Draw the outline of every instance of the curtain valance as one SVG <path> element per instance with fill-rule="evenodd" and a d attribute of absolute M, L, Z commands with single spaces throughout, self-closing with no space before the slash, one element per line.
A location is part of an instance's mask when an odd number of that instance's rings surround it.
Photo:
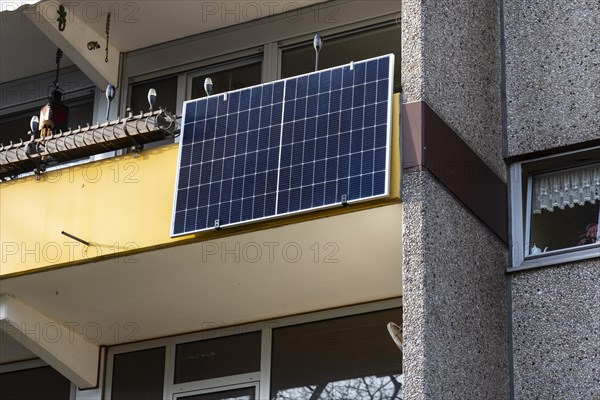
<path fill-rule="evenodd" d="M 595 204 L 597 200 L 600 200 L 600 163 L 588 166 L 571 169 L 535 176 L 533 178 L 533 190 L 532 207 L 533 213 L 541 213 L 542 208 L 551 212 L 556 208 L 563 209 L 568 206 L 572 208 L 577 204 L 582 205 L 585 203 Z"/>

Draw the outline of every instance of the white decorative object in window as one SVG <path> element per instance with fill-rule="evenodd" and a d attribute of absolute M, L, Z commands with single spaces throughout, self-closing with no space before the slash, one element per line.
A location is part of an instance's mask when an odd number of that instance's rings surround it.
<path fill-rule="evenodd" d="M 534 214 L 540 214 L 543 209 L 552 211 L 556 208 L 563 210 L 567 207 L 573 208 L 576 205 L 582 205 L 586 203 L 596 204 L 596 200 L 600 200 L 600 164 L 577 168 L 533 176 L 533 199 L 532 210 Z"/>
<path fill-rule="evenodd" d="M 575 152 L 562 155 L 515 163 L 511 167 L 511 193 L 512 213 L 511 211 L 513 269 L 531 268 L 600 256 L 600 239 L 597 228 L 600 224 L 600 147 L 588 150 Z"/>

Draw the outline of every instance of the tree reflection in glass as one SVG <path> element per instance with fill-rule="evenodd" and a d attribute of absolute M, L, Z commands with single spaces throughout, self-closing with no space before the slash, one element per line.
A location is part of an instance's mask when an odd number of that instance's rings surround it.
<path fill-rule="evenodd" d="M 282 390 L 278 391 L 272 398 L 274 400 L 345 400 L 349 399 L 362 400 L 398 400 L 403 399 L 402 389 L 403 387 L 403 375 L 392 375 L 388 376 L 373 376 L 363 377 L 302 387 Z"/>

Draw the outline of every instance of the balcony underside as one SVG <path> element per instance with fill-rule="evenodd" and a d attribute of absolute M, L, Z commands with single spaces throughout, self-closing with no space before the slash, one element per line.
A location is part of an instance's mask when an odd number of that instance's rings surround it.
<path fill-rule="evenodd" d="M 398 203 L 367 210 L 208 241 L 140 253 L 129 256 L 9 278 L 2 281 L 2 292 L 16 297 L 58 323 L 73 326 L 74 331 L 102 346 L 273 318 L 402 296 L 401 273 L 401 223 L 402 205 Z M 11 360 L 0 359 L 0 363 Z"/>

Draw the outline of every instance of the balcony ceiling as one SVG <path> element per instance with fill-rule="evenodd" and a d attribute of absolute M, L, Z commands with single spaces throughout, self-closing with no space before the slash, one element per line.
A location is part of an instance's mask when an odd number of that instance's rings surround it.
<path fill-rule="evenodd" d="M 147 0 L 140 2 L 120 1 L 110 3 L 119 3 L 119 13 L 112 15 L 111 36 L 115 45 L 123 51 L 126 52 L 169 41 L 242 23 L 257 19 L 271 17 L 286 11 L 290 11 L 318 3 L 325 0 L 304 0 L 269 2 L 236 1 L 174 0 L 167 1 L 159 0 Z M 98 34 L 105 35 L 105 18 L 87 22 Z M 85 0 L 80 2 L 85 9 L 87 3 L 98 5 L 97 1 Z"/>
<path fill-rule="evenodd" d="M 180 0 L 161 1 L 155 0 L 148 0 L 136 2 L 120 1 L 101 2 L 89 0 L 81 0 L 77 2 L 64 2 L 67 12 L 73 7 L 73 13 L 103 38 L 105 36 L 106 14 L 111 11 L 110 42 L 124 53 L 157 44 L 262 18 L 268 18 L 286 11 L 292 12 L 300 8 L 318 3 L 325 0 L 303 0 L 271 2 Z M 25 5 L 14 11 L 6 5 L 13 2 L 2 1 L 2 16 L 0 24 L 0 82 L 5 82 L 53 70 L 56 47 L 35 25 L 27 16 L 33 13 L 32 7 L 37 7 L 40 12 L 55 15 L 57 1 L 47 0 L 35 5 Z M 73 64 L 69 59 L 63 59 L 63 66 Z"/>
<path fill-rule="evenodd" d="M 86 324 L 98 325 L 102 333 L 96 344 L 111 345 L 121 343 L 131 331 L 126 329 L 126 323 L 135 324 L 135 332 L 129 340 L 136 341 L 217 327 L 257 321 L 402 296 L 401 203 L 376 208 L 232 236 L 208 242 L 203 242 L 151 251 L 130 256 L 9 278 L 0 281 L 1 293 L 15 296 L 59 323 L 71 323 L 79 333 Z M 0 352 L 0 363 L 17 360 L 21 353 L 18 348 L 6 349 Z M 115 326 L 121 326 L 121 336 L 114 336 Z"/>
<path fill-rule="evenodd" d="M 56 46 L 22 13 L 23 7 L 16 12 L 4 11 L 0 14 L 0 83 L 14 80 L 54 70 L 55 64 Z M 61 62 L 62 66 L 74 65 L 65 55 Z M 3 8 L 8 2 L 2 1 Z"/>

